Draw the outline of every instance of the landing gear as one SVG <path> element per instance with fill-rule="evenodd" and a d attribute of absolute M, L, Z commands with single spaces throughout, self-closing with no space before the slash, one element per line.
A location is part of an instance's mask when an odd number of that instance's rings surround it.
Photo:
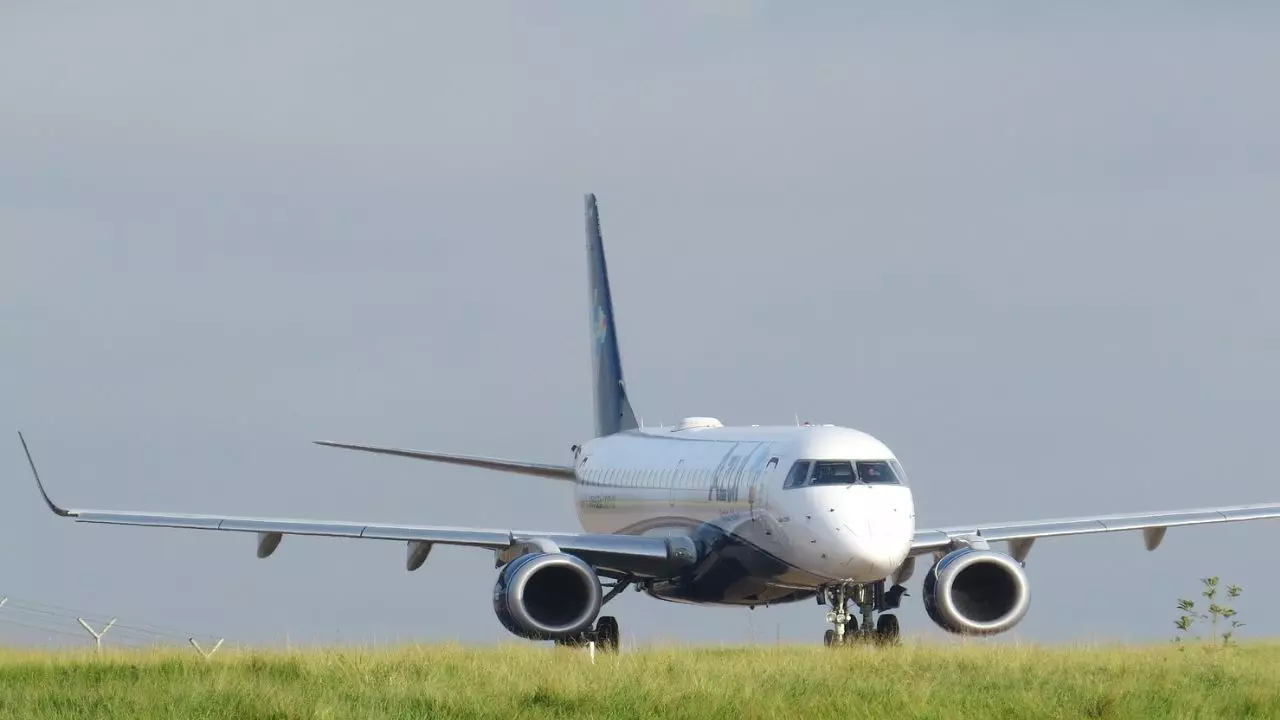
<path fill-rule="evenodd" d="M 554 641 L 557 647 L 584 648 L 590 643 L 594 641 L 597 651 L 616 653 L 620 648 L 620 633 L 619 624 L 616 618 L 612 616 L 599 616 L 594 630 L 589 630 L 572 637 L 560 638 Z"/>
<path fill-rule="evenodd" d="M 883 643 L 896 643 L 900 635 L 900 627 L 898 617 L 891 613 L 885 613 L 880 616 L 877 622 L 876 629 L 879 641 Z"/>
<path fill-rule="evenodd" d="M 598 649 L 604 652 L 618 652 L 620 645 L 620 635 L 619 624 L 614 616 L 602 616 L 598 618 L 595 633 L 595 641 Z"/>
<path fill-rule="evenodd" d="M 620 648 L 620 633 L 619 624 L 615 616 L 601 616 L 597 618 L 596 625 L 594 631 L 589 629 L 576 636 L 554 640 L 556 646 L 581 648 L 585 647 L 591 642 L 595 643 L 596 649 L 602 652 L 618 652 Z M 633 583 L 630 579 L 617 580 L 611 587 L 609 591 L 602 600 L 602 607 Z"/>
<path fill-rule="evenodd" d="M 826 620 L 834 626 L 824 633 L 824 644 L 829 647 L 847 645 L 863 642 L 872 642 L 876 644 L 897 644 L 900 634 L 900 625 L 897 616 L 883 611 L 898 607 L 906 589 L 897 584 L 885 592 L 884 581 L 866 584 L 841 583 L 825 587 L 819 591 L 818 602 L 828 604 L 833 608 L 826 615 Z M 856 605 L 861 615 L 861 629 L 857 618 L 849 612 L 851 604 Z M 877 620 L 874 614 L 878 612 L 882 613 Z"/>

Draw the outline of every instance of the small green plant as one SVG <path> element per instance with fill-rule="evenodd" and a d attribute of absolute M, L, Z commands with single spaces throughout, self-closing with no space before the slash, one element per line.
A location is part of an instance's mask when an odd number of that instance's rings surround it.
<path fill-rule="evenodd" d="M 1215 576 L 1200 579 L 1205 588 L 1200 593 L 1208 602 L 1207 613 L 1198 612 L 1194 601 L 1189 599 L 1178 599 L 1178 609 L 1183 613 L 1175 622 L 1175 626 L 1183 635 L 1175 636 L 1174 642 L 1181 642 L 1184 636 L 1191 637 L 1194 623 L 1208 621 L 1210 630 L 1210 646 L 1230 646 L 1237 629 L 1245 625 L 1235 618 L 1237 611 L 1228 604 L 1218 602 L 1219 578 Z M 1226 586 L 1226 601 L 1236 600 L 1242 593 L 1242 589 L 1236 584 Z M 1219 634 L 1220 623 L 1229 623 L 1228 628 Z"/>

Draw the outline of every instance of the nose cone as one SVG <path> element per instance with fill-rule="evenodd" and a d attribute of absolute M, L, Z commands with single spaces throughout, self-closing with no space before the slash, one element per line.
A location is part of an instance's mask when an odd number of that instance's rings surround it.
<path fill-rule="evenodd" d="M 825 511 L 833 547 L 826 553 L 831 572 L 837 579 L 848 579 L 858 582 L 871 582 L 885 578 L 905 560 L 909 552 L 914 531 L 914 512 L 909 488 L 899 486 L 848 486 L 837 488 L 824 489 Z"/>
<path fill-rule="evenodd" d="M 873 522 L 866 533 L 849 533 L 842 544 L 847 557 L 846 576 L 856 581 L 868 582 L 885 578 L 903 562 L 909 552 L 912 530 L 907 522 L 900 520 L 896 522 Z"/>

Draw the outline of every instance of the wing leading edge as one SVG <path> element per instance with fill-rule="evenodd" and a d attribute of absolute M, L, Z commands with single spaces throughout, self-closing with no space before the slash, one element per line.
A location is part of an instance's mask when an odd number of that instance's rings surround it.
<path fill-rule="evenodd" d="M 50 510 L 57 515 L 88 523 L 258 533 L 259 558 L 273 553 L 283 535 L 319 536 L 402 541 L 408 543 L 409 571 L 419 567 L 432 546 L 437 544 L 480 548 L 494 551 L 499 565 L 527 551 L 574 553 L 593 566 L 602 574 L 614 577 L 660 578 L 673 576 L 697 558 L 693 540 L 683 536 L 665 537 L 564 533 L 420 525 L 405 525 L 282 518 L 267 518 L 136 511 L 77 509 L 64 508 L 53 501 L 44 487 L 24 438 L 18 433 L 39 491 Z"/>
<path fill-rule="evenodd" d="M 912 555 L 949 549 L 979 539 L 990 542 L 1007 541 L 1012 545 L 1021 543 L 1028 550 L 1030 543 L 1039 538 L 1137 530 L 1143 530 L 1147 550 L 1154 550 L 1161 542 L 1167 529 L 1173 527 L 1280 518 L 1280 503 L 1258 504 L 1051 519 L 1032 521 L 980 524 L 918 530 L 913 537 Z"/>
<path fill-rule="evenodd" d="M 435 452 L 324 441 L 314 441 L 314 443 L 323 446 L 418 459 L 436 462 L 488 469 L 511 473 L 563 480 L 575 480 L 574 467 L 566 466 L 501 459 L 497 458 L 451 454 Z"/>

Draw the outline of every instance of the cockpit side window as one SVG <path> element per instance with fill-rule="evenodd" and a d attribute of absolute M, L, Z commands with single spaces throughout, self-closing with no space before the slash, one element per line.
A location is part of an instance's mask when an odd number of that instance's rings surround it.
<path fill-rule="evenodd" d="M 784 489 L 803 486 L 809 473 L 811 462 L 806 460 L 802 460 L 794 463 L 784 483 Z"/>
<path fill-rule="evenodd" d="M 901 484 L 895 472 L 895 467 L 888 461 L 877 460 L 873 461 L 856 461 L 858 480 L 868 484 Z"/>
<path fill-rule="evenodd" d="M 890 464 L 896 475 L 899 483 L 904 484 L 908 484 L 909 482 L 905 472 L 900 462 L 896 459 L 890 460 Z"/>

